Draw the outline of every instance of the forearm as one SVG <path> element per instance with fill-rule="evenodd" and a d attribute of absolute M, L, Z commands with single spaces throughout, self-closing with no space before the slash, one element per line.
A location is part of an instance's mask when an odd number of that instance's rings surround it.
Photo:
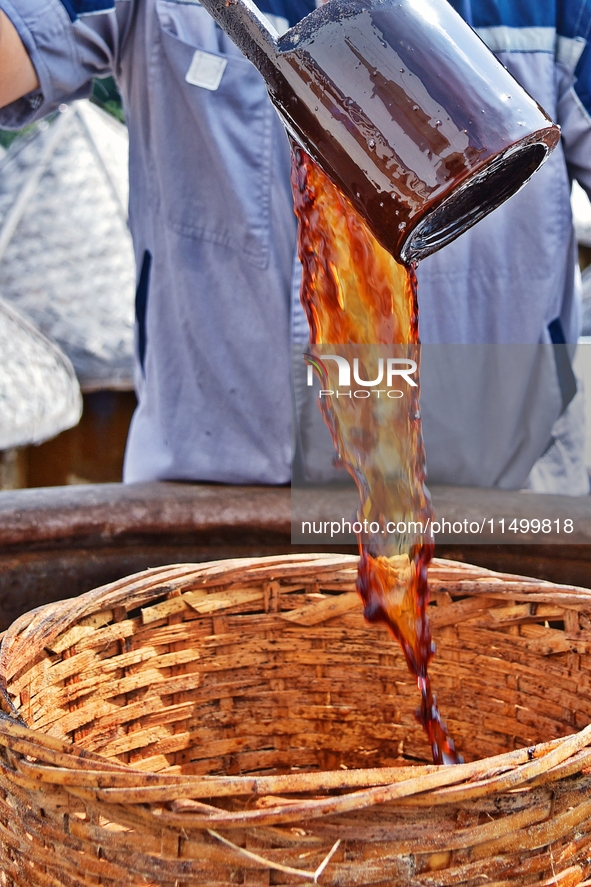
<path fill-rule="evenodd" d="M 35 69 L 21 40 L 14 26 L 8 17 L 0 9 L 0 108 L 5 106 L 38 88 L 39 84 Z"/>

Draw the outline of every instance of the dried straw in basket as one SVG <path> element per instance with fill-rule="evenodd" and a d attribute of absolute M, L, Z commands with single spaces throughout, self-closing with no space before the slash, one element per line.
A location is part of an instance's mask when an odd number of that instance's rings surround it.
<path fill-rule="evenodd" d="M 243 885 L 409 885 L 418 886 L 591 885 L 591 668 L 591 592 L 439 560 L 431 566 L 431 619 L 438 652 L 431 668 L 441 707 L 466 764 L 448 768 L 427 764 L 429 748 L 412 715 L 419 697 L 398 650 L 385 630 L 365 625 L 355 588 L 355 558 L 313 555 L 163 567 L 145 572 L 65 602 L 46 606 L 18 620 L 6 633 L 0 651 L 0 886 L 5 887 Z"/>

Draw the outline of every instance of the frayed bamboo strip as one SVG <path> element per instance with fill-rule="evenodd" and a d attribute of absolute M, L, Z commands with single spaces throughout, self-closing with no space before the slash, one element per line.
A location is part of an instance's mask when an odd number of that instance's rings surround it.
<path fill-rule="evenodd" d="M 213 830 L 208 829 L 207 832 L 226 846 L 232 849 L 242 856 L 258 863 L 265 867 L 288 874 L 292 874 L 305 879 L 311 880 L 317 883 L 320 876 L 339 847 L 341 842 L 337 840 L 329 852 L 315 871 L 309 871 L 295 868 L 271 861 L 259 855 L 240 847 L 222 836 Z"/>
<path fill-rule="evenodd" d="M 345 613 L 359 607 L 359 598 L 357 592 L 346 592 L 336 596 L 312 603 L 296 609 L 281 614 L 282 618 L 290 622 L 306 626 L 318 625 L 326 620 Z"/>

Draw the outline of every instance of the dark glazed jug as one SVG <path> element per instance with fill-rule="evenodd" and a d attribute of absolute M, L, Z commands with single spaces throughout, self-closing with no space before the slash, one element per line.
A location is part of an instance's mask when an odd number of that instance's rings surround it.
<path fill-rule="evenodd" d="M 251 0 L 201 0 L 204 6 L 264 76 L 271 97 L 289 132 L 336 183 L 366 219 L 376 237 L 397 259 L 411 263 L 439 249 L 515 193 L 542 163 L 559 139 L 559 130 L 445 0 L 329 0 L 278 39 Z"/>

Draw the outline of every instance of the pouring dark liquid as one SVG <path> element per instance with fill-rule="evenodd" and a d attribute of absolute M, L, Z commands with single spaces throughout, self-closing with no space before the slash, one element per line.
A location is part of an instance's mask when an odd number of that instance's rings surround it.
<path fill-rule="evenodd" d="M 365 536 L 359 535 L 360 557 L 357 586 L 364 603 L 364 613 L 368 621 L 385 623 L 401 646 L 411 673 L 415 676 L 422 700 L 417 717 L 428 736 L 435 762 L 449 764 L 461 761 L 437 707 L 427 668 L 434 651 L 427 614 L 428 597 L 427 568 L 434 548 L 429 534 L 385 532 L 385 517 L 406 523 L 420 521 L 423 527 L 431 513 L 430 501 L 424 486 L 425 462 L 420 427 L 417 386 L 405 399 L 336 397 L 321 398 L 321 406 L 339 457 L 356 482 L 361 500 L 359 516 L 377 529 Z M 299 252 L 303 267 L 302 299 L 310 324 L 313 353 L 329 351 L 338 344 L 354 346 L 364 379 L 373 378 L 369 367 L 377 345 L 396 345 L 396 353 L 417 356 L 418 318 L 414 269 L 399 264 L 380 246 L 355 208 L 306 153 L 294 145 L 292 173 L 296 213 L 299 220 Z M 333 363 L 314 356 L 312 360 L 325 390 L 336 390 Z"/>

